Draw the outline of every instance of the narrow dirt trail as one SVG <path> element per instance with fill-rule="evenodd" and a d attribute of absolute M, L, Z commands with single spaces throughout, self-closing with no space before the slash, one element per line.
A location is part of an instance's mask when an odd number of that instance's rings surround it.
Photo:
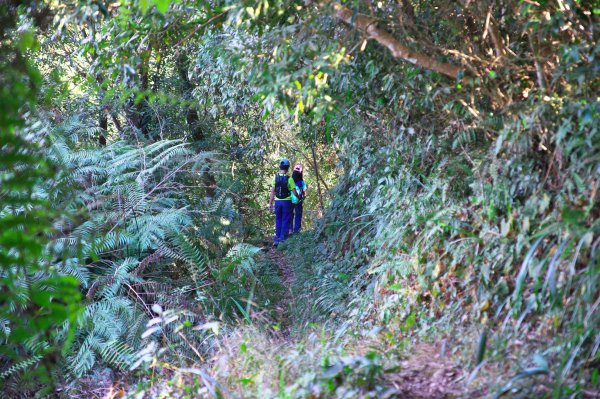
<path fill-rule="evenodd" d="M 475 392 L 466 393 L 459 382 L 467 377 L 466 371 L 452 362 L 449 358 L 440 354 L 442 352 L 439 343 L 421 343 L 414 346 L 407 357 L 397 359 L 392 366 L 397 366 L 399 370 L 385 375 L 382 383 L 390 387 L 391 398 L 435 399 L 478 398 L 482 397 L 481 393 Z M 276 305 L 277 320 L 281 325 L 280 338 L 289 343 L 303 337 L 293 337 L 291 333 L 294 325 L 293 314 L 296 299 L 293 290 L 296 278 L 292 264 L 286 252 L 269 246 L 265 251 L 265 255 L 268 260 L 278 267 L 282 282 L 285 287 L 285 294 Z"/>
<path fill-rule="evenodd" d="M 274 264 L 278 266 L 284 287 L 285 285 L 285 295 L 277 305 L 278 320 L 282 326 L 282 332 L 284 336 L 289 336 L 289 330 L 293 323 L 291 319 L 291 311 L 294 304 L 293 286 L 295 281 L 295 276 L 293 268 L 288 258 L 285 253 L 276 249 L 277 248 L 270 247 L 266 253 L 266 257 Z"/>
<path fill-rule="evenodd" d="M 267 252 L 267 257 L 272 261 L 278 265 L 282 276 L 282 280 L 284 284 L 289 290 L 292 296 L 291 288 L 295 280 L 295 276 L 294 271 L 291 265 L 287 256 L 284 252 L 280 251 L 275 248 L 270 248 Z"/>

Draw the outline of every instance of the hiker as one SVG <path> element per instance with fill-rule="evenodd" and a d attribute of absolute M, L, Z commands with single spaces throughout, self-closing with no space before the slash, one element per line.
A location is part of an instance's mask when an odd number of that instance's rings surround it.
<path fill-rule="evenodd" d="M 297 196 L 292 192 L 292 211 L 290 217 L 289 229 L 291 233 L 296 234 L 300 232 L 302 224 L 303 208 L 303 202 L 306 196 L 307 186 L 303 179 L 303 164 L 296 164 L 291 175 L 296 187 L 296 191 L 299 195 Z"/>
<path fill-rule="evenodd" d="M 274 245 L 276 246 L 288 238 L 290 218 L 292 205 L 291 196 L 293 194 L 299 197 L 294 180 L 287 174 L 290 167 L 290 162 L 286 159 L 282 159 L 279 165 L 279 172 L 273 179 L 269 203 L 269 209 L 275 212 L 275 230 Z"/>

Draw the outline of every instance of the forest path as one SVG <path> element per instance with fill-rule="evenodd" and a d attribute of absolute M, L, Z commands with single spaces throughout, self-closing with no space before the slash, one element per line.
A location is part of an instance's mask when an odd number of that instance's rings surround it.
<path fill-rule="evenodd" d="M 293 323 L 291 315 L 292 308 L 295 300 L 292 288 L 296 279 L 295 274 L 288 257 L 284 252 L 279 250 L 275 247 L 269 246 L 266 252 L 266 257 L 273 263 L 278 266 L 279 270 L 285 290 L 285 294 L 281 300 L 276 306 L 277 314 L 277 318 L 282 327 L 282 332 L 284 336 L 289 336 L 289 330 Z"/>
<path fill-rule="evenodd" d="M 408 357 L 397 364 L 399 371 L 385 375 L 385 380 L 396 389 L 396 397 L 418 399 L 443 399 L 465 398 L 473 399 L 485 397 L 484 392 L 480 390 L 468 389 L 464 383 L 468 378 L 468 370 L 456 364 L 448 355 L 444 355 L 440 342 L 427 343 L 421 342 L 411 347 Z"/>
<path fill-rule="evenodd" d="M 483 396 L 481 392 L 471 391 L 467 394 L 460 382 L 465 380 L 468 376 L 467 370 L 463 369 L 451 361 L 450 357 L 445 355 L 441 343 L 420 343 L 415 345 L 407 356 L 396 360 L 392 366 L 397 366 L 399 371 L 384 374 L 382 383 L 386 385 L 394 398 L 429 399 L 478 398 Z M 294 324 L 293 317 L 293 311 L 296 299 L 293 290 L 296 278 L 291 261 L 285 250 L 278 249 L 270 245 L 265 247 L 265 257 L 278 267 L 286 293 L 276 305 L 277 320 L 281 327 L 281 338 L 287 342 L 292 344 L 303 337 L 293 337 L 291 333 Z M 358 354 L 360 350 L 356 348 Z"/>

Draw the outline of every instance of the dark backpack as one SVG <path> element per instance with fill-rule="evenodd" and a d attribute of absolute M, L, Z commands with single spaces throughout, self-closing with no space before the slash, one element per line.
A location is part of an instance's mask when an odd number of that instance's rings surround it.
<path fill-rule="evenodd" d="M 296 182 L 296 190 L 300 197 L 298 198 L 300 201 L 303 200 L 304 196 L 303 186 L 304 182 L 305 181 L 301 180 Z"/>
<path fill-rule="evenodd" d="M 276 175 L 275 180 L 275 194 L 278 199 L 284 199 L 290 197 L 291 193 L 288 187 L 288 182 L 289 176 L 285 175 Z"/>

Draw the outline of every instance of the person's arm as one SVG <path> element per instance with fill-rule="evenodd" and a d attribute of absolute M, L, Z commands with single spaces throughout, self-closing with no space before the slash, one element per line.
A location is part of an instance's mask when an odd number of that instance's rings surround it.
<path fill-rule="evenodd" d="M 275 187 L 272 187 L 271 194 L 270 192 L 269 207 L 270 211 L 273 211 L 273 205 L 275 194 Z"/>

